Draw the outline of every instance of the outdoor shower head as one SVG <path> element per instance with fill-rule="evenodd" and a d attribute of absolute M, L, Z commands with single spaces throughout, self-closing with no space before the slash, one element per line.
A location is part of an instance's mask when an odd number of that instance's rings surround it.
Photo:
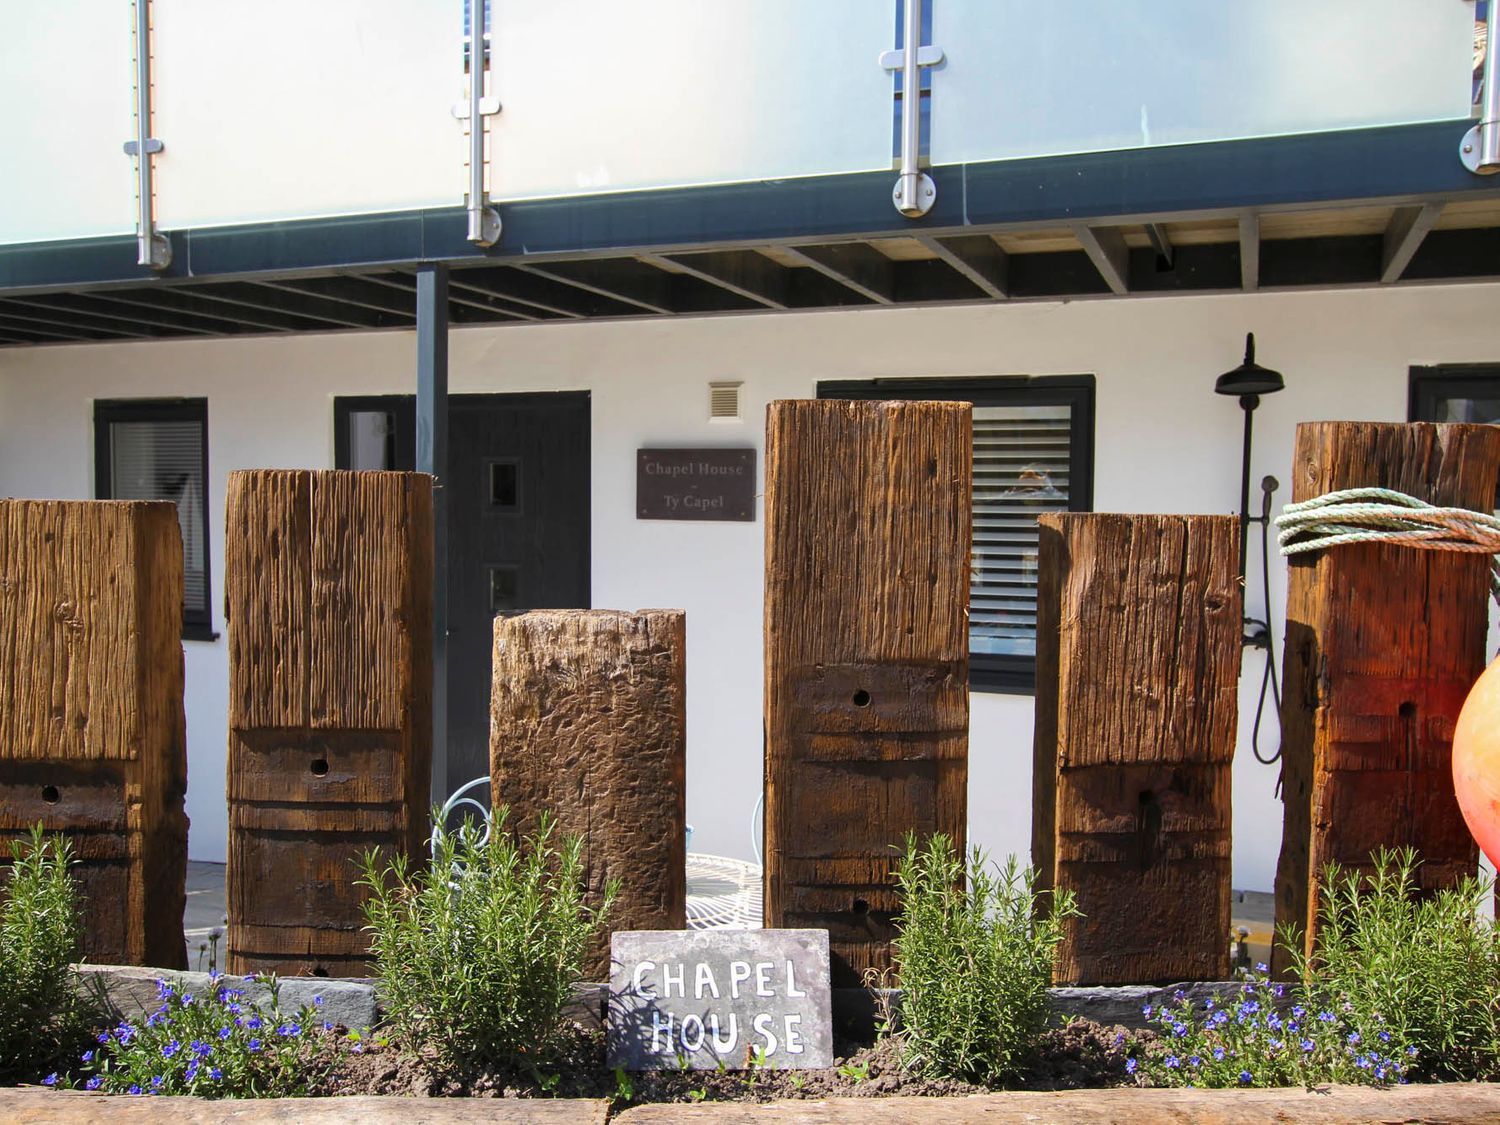
<path fill-rule="evenodd" d="M 1244 362 L 1237 367 L 1219 376 L 1216 381 L 1215 393 L 1231 396 L 1262 395 L 1274 393 L 1284 389 L 1284 380 L 1279 372 L 1263 367 L 1255 362 L 1255 347 L 1253 333 L 1247 333 Z"/>

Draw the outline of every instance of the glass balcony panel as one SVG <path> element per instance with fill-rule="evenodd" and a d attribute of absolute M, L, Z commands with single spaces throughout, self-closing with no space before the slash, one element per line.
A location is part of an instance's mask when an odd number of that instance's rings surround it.
<path fill-rule="evenodd" d="M 456 0 L 253 0 L 154 0 L 156 121 L 165 149 L 157 161 L 158 222 L 166 229 L 462 203 L 465 183 L 465 140 L 450 107 L 464 97 L 463 36 Z"/>
<path fill-rule="evenodd" d="M 0 243 L 132 233 L 135 226 L 135 166 L 121 146 L 135 134 L 133 107 L 133 13 L 131 5 L 109 0 L 0 3 L 0 195 Z"/>
<path fill-rule="evenodd" d="M 741 181 L 890 168 L 892 77 L 878 66 L 879 55 L 893 44 L 893 4 L 879 0 L 666 0 L 608 3 L 597 0 L 494 0 L 495 70 L 503 112 L 491 121 L 493 194 L 501 200 L 642 188 Z"/>
<path fill-rule="evenodd" d="M 945 62 L 933 77 L 931 156 L 939 164 L 1111 150 L 1463 118 L 1469 113 L 1473 43 L 1473 5 L 1405 0 L 1262 0 L 1238 3 L 1206 3 L 1201 0 L 1100 0 L 1040 5 L 1031 0 L 934 0 L 934 43 L 945 51 Z"/>

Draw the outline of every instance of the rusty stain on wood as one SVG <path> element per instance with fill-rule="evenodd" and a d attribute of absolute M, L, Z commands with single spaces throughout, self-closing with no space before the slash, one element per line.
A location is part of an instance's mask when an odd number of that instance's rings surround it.
<path fill-rule="evenodd" d="M 1229 973 L 1231 765 L 1235 744 L 1242 602 L 1237 575 L 1237 522 L 1230 516 L 1047 514 L 1040 516 L 1036 717 L 1034 740 L 1032 855 L 1041 887 L 1073 890 L 1083 917 L 1068 921 L 1058 955 L 1056 981 L 1068 984 L 1105 984 L 1224 979 Z"/>
<path fill-rule="evenodd" d="M 1315 939 L 1321 875 L 1330 860 L 1348 868 L 1368 869 L 1370 852 L 1381 847 L 1413 846 L 1420 854 L 1419 887 L 1429 892 L 1477 871 L 1477 850 L 1458 809 L 1451 777 L 1451 737 L 1461 704 L 1486 663 L 1490 559 L 1482 554 L 1416 550 L 1392 544 L 1358 544 L 1290 558 L 1282 715 L 1284 830 L 1276 881 L 1276 924 L 1296 926 L 1304 935 L 1307 949 Z M 1294 452 L 1293 501 L 1302 501 L 1339 489 L 1374 486 L 1396 489 L 1437 505 L 1490 511 L 1500 470 L 1500 430 L 1493 426 L 1319 422 L 1298 425 Z M 1289 958 L 1277 948 L 1272 968 L 1285 972 Z"/>
<path fill-rule="evenodd" d="M 368 945 L 354 859 L 372 847 L 420 858 L 424 847 L 431 759 L 432 478 L 417 474 L 376 472 L 248 471 L 231 474 L 227 501 L 226 587 L 230 656 L 228 967 L 234 973 L 265 971 L 341 976 L 366 973 Z"/>
<path fill-rule="evenodd" d="M 510 831 L 533 834 L 544 811 L 556 814 L 557 832 L 582 837 L 589 905 L 598 907 L 609 878 L 620 883 L 607 926 L 588 953 L 587 979 L 608 980 L 611 930 L 683 929 L 686 924 L 685 814 L 686 620 L 681 610 L 540 610 L 495 619 L 490 754 L 492 804 L 511 809 Z"/>
<path fill-rule="evenodd" d="M 892 880 L 898 849 L 907 833 L 946 833 L 962 850 L 966 827 L 968 720 L 968 605 L 970 575 L 972 424 L 969 403 L 782 401 L 768 407 L 766 448 L 765 701 L 765 921 L 768 926 L 829 929 L 835 986 L 859 984 L 866 970 L 888 968 L 898 898 Z"/>
<path fill-rule="evenodd" d="M 84 954 L 90 961 L 186 968 L 182 923 L 186 865 L 186 765 L 182 646 L 183 556 L 176 508 L 168 502 L 2 500 L 0 504 L 0 736 L 0 860 L 8 861 L 10 843 L 37 823 L 68 836 L 78 863 L 73 870 L 84 898 Z"/>

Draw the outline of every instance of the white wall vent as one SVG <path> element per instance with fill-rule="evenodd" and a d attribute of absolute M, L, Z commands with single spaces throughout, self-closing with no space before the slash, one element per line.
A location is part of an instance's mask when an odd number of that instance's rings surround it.
<path fill-rule="evenodd" d="M 709 382 L 709 421 L 741 421 L 740 406 L 740 390 L 743 381 Z"/>

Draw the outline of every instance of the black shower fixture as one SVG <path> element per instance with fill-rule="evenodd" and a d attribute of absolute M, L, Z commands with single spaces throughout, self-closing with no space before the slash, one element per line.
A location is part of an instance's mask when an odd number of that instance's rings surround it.
<path fill-rule="evenodd" d="M 1247 333 L 1244 360 L 1239 366 L 1219 376 L 1215 384 L 1215 392 L 1222 395 L 1237 396 L 1244 415 L 1240 525 L 1239 573 L 1242 582 L 1245 576 L 1248 530 L 1250 522 L 1256 522 L 1249 514 L 1249 506 L 1253 413 L 1258 406 L 1262 395 L 1275 393 L 1284 389 L 1284 379 L 1279 372 L 1260 366 L 1255 360 L 1255 343 L 1253 333 Z"/>

